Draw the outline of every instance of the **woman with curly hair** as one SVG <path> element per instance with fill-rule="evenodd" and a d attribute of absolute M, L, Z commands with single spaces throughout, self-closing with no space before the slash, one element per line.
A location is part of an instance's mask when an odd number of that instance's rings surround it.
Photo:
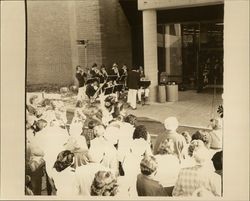
<path fill-rule="evenodd" d="M 95 175 L 94 181 L 93 182 L 91 186 L 91 195 L 94 196 L 114 196 L 117 194 L 118 190 L 118 185 L 117 180 L 113 174 L 109 171 L 98 171 Z"/>

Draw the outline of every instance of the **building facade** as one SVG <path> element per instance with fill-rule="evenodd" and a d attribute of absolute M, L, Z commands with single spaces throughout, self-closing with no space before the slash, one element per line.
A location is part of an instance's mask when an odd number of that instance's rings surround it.
<path fill-rule="evenodd" d="M 205 71 L 209 71 L 208 85 L 223 85 L 223 66 L 224 0 L 184 0 L 180 1 L 166 0 L 86 0 L 64 1 L 48 1 L 28 0 L 27 4 L 28 28 L 27 84 L 55 83 L 64 85 L 74 83 L 75 66 L 89 67 L 94 63 L 103 64 L 110 68 L 114 61 L 121 65 L 125 62 L 128 67 L 135 66 L 143 66 L 147 77 L 151 82 L 151 89 L 150 98 L 152 102 L 157 100 L 157 89 L 162 74 L 167 75 L 169 81 L 185 84 L 193 89 L 199 87 Z M 76 44 L 78 40 L 84 41 L 88 40 L 88 46 Z M 218 70 L 213 70 L 216 64 Z"/>
<path fill-rule="evenodd" d="M 124 63 L 131 67 L 131 33 L 130 26 L 118 1 L 116 0 L 103 0 L 49 1 L 27 0 L 27 26 L 28 30 L 27 37 L 27 85 L 46 84 L 52 84 L 67 85 L 73 83 L 76 64 L 84 67 L 91 67 L 92 63 L 103 64 L 110 67 L 114 61 L 121 65 Z M 88 40 L 87 50 L 83 45 L 77 44 L 77 40 Z"/>

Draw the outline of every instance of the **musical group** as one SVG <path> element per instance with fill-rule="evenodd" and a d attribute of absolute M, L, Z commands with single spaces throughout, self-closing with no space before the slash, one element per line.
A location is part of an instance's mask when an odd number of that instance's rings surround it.
<path fill-rule="evenodd" d="M 127 101 L 128 105 L 134 110 L 136 109 L 137 103 L 144 105 L 148 101 L 149 93 L 149 86 L 151 82 L 146 79 L 142 65 L 138 69 L 134 67 L 130 71 L 124 63 L 120 69 L 117 64 L 118 63 L 114 63 L 111 68 L 107 71 L 105 65 L 101 65 L 99 69 L 98 66 L 95 62 L 90 69 L 83 69 L 79 64 L 76 68 L 76 73 L 75 75 L 78 82 L 78 92 L 77 99 L 78 101 L 89 100 L 92 104 L 98 99 L 102 104 L 107 96 L 114 96 L 116 101 L 128 90 Z"/>

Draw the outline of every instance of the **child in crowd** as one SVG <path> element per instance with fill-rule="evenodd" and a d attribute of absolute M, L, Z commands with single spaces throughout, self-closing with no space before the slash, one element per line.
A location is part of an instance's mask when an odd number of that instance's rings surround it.
<path fill-rule="evenodd" d="M 90 141 L 93 140 L 96 136 L 96 132 L 95 134 L 94 127 L 96 126 L 94 121 L 89 121 L 88 126 L 88 128 L 84 128 L 81 135 L 85 137 L 88 148 L 90 148 L 90 144 L 91 146 Z"/>

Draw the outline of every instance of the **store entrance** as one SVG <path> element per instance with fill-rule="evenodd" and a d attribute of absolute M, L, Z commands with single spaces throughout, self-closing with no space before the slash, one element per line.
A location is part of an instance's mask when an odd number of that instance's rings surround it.
<path fill-rule="evenodd" d="M 196 89 L 200 92 L 203 88 L 210 87 L 222 87 L 223 83 L 223 23 L 216 21 L 204 22 L 180 23 L 158 25 L 158 68 L 159 74 L 165 73 L 169 81 L 175 81 L 180 84 L 184 85 L 188 89 Z"/>
<path fill-rule="evenodd" d="M 219 22 L 201 22 L 199 23 L 190 23 L 182 24 L 182 50 L 183 72 L 183 83 L 187 85 L 192 88 L 197 88 L 199 91 L 206 87 L 222 87 L 223 83 L 223 23 Z"/>

